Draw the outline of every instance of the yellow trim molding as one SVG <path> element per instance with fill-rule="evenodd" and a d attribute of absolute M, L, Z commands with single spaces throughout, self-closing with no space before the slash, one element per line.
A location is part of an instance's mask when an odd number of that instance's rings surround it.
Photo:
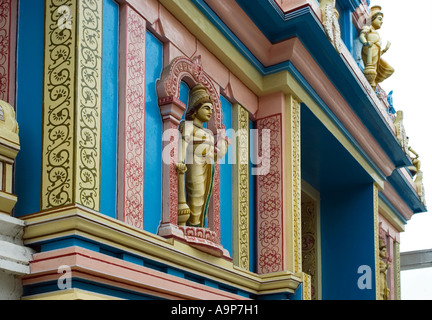
<path fill-rule="evenodd" d="M 235 141 L 235 150 L 234 154 L 236 158 L 234 163 L 233 174 L 233 179 L 234 191 L 233 198 L 239 201 L 234 201 L 233 216 L 233 246 L 233 260 L 235 265 L 247 270 L 249 270 L 250 259 L 249 254 L 249 166 L 249 112 L 239 104 L 233 104 L 233 127 L 236 134 Z"/>
<path fill-rule="evenodd" d="M 300 134 L 301 130 L 300 125 L 300 103 L 291 95 L 287 95 L 285 105 L 285 138 L 286 143 L 285 148 L 284 160 L 285 184 L 286 210 L 287 224 L 286 222 L 287 245 L 288 249 L 287 253 L 287 264 L 288 270 L 293 270 L 297 273 L 302 271 L 302 247 L 301 224 L 301 157 Z"/>
<path fill-rule="evenodd" d="M 288 271 L 279 272 L 265 275 L 259 275 L 236 266 L 232 262 L 208 254 L 179 241 L 172 239 L 166 239 L 129 225 L 125 223 L 79 205 L 71 205 L 60 208 L 56 208 L 23 217 L 26 223 L 24 235 L 24 244 L 28 246 L 42 242 L 69 236 L 80 236 L 101 244 L 111 246 L 132 254 L 171 266 L 231 286 L 256 294 L 287 293 L 294 293 L 301 282 L 300 278 Z"/>
<path fill-rule="evenodd" d="M 379 191 L 378 187 L 375 183 L 374 186 L 373 192 L 374 214 L 374 227 L 375 257 L 375 277 L 376 289 L 375 287 L 376 293 L 376 299 L 380 301 L 380 261 L 379 250 L 380 252 L 379 245 Z"/>
<path fill-rule="evenodd" d="M 70 289 L 66 290 L 58 291 L 53 292 L 35 295 L 29 296 L 22 298 L 22 300 L 124 300 L 119 298 L 118 298 L 107 295 L 98 294 L 87 291 L 80 289 Z"/>

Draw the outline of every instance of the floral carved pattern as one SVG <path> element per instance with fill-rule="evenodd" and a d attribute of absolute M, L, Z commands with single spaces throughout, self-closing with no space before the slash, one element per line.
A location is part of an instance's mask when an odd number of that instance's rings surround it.
<path fill-rule="evenodd" d="M 170 144 L 171 148 L 170 153 L 170 165 L 169 169 L 170 185 L 169 198 L 170 196 L 170 222 L 173 224 L 177 224 L 178 218 L 177 212 L 178 206 L 178 176 L 176 168 L 177 151 L 178 147 L 177 143 L 174 143 L 175 140 L 178 140 L 178 132 L 176 124 L 169 122 L 169 125 L 172 132 L 177 134 L 177 136 L 171 135 L 170 138 Z"/>
<path fill-rule="evenodd" d="M 318 264 L 317 229 L 317 214 L 316 209 L 315 202 L 311 200 L 303 202 L 301 205 L 302 233 L 302 271 L 309 275 L 311 278 L 311 299 L 318 299 Z"/>
<path fill-rule="evenodd" d="M 292 116 L 291 122 L 292 122 L 292 173 L 293 173 L 292 180 L 293 207 L 294 229 L 294 253 L 295 262 L 294 266 L 295 272 L 300 272 L 302 268 L 302 253 L 301 248 L 302 244 L 301 223 L 301 145 L 300 113 L 301 115 L 300 107 L 300 103 L 293 98 L 291 102 Z"/>
<path fill-rule="evenodd" d="M 261 140 L 262 130 L 266 129 L 270 129 L 270 169 L 268 175 L 258 175 L 257 179 L 258 187 L 257 196 L 258 239 L 257 243 L 258 263 L 258 273 L 262 274 L 280 271 L 283 270 L 283 252 L 282 229 L 283 224 L 282 209 L 282 154 L 280 146 L 282 142 L 281 129 L 281 114 L 262 119 L 257 121 L 257 128 L 259 131 L 258 155 L 262 156 L 263 153 Z"/>
<path fill-rule="evenodd" d="M 60 7 L 64 5 L 69 6 L 74 10 L 75 4 L 70 0 L 56 1 L 47 1 L 46 10 L 46 20 L 50 22 L 46 23 L 45 62 L 44 129 L 43 151 L 44 149 L 43 165 L 46 175 L 42 182 L 45 195 L 42 199 L 42 208 L 50 208 L 64 205 L 72 202 L 73 183 L 72 172 L 73 150 L 73 120 L 74 115 L 73 78 L 75 63 L 75 55 L 74 51 L 75 43 L 72 30 L 65 28 L 61 30 L 58 26 L 59 16 L 58 12 Z"/>
<path fill-rule="evenodd" d="M 250 258 L 249 253 L 250 249 L 249 240 L 249 129 L 249 112 L 239 104 L 235 104 L 233 108 L 233 126 L 237 133 L 237 137 L 235 140 L 236 160 L 233 171 L 233 176 L 235 195 L 238 199 L 234 204 L 234 210 L 233 214 L 234 220 L 234 233 L 233 260 L 236 265 L 244 269 L 249 270 Z"/>
<path fill-rule="evenodd" d="M 77 137 L 79 166 L 78 167 L 79 172 L 77 185 L 79 194 L 77 196 L 80 203 L 89 208 L 99 210 L 100 174 L 100 148 L 101 108 L 101 77 L 102 35 L 101 26 L 102 20 L 100 14 L 102 10 L 102 5 L 101 0 L 81 0 L 80 5 L 79 29 L 78 59 L 78 101 L 77 100 L 79 110 L 78 115 L 79 133 Z"/>
<path fill-rule="evenodd" d="M 0 0 L 0 100 L 8 101 L 9 79 L 9 68 L 10 46 L 10 32 L 11 10 L 11 5 L 10 0 Z"/>
<path fill-rule="evenodd" d="M 46 6 L 46 17 L 45 68 L 43 148 L 45 155 L 43 161 L 44 173 L 43 182 L 44 195 L 42 202 L 42 209 L 56 207 L 76 202 L 95 210 L 99 210 L 100 170 L 101 84 L 102 29 L 100 13 L 102 9 L 101 0 L 83 0 L 79 1 L 63 0 L 49 0 Z M 69 28 L 61 27 L 62 6 L 70 7 L 72 23 Z"/>
<path fill-rule="evenodd" d="M 130 9 L 127 16 L 127 38 L 126 73 L 127 81 L 126 79 L 125 142 L 125 163 L 124 167 L 125 175 L 125 188 L 124 217 L 126 222 L 138 228 L 144 228 L 144 124 L 145 88 L 145 59 L 146 29 L 145 20 L 134 11 Z"/>

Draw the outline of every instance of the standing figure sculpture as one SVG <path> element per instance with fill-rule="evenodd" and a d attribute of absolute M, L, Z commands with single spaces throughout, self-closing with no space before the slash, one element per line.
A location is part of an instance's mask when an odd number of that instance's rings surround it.
<path fill-rule="evenodd" d="M 372 25 L 363 27 L 359 38 L 363 45 L 362 54 L 362 58 L 365 67 L 364 74 L 375 92 L 377 84 L 390 77 L 394 72 L 394 68 L 389 65 L 386 61 L 382 59 L 382 55 L 390 49 L 390 42 L 388 42 L 385 48 L 382 48 L 381 38 L 377 31 L 377 30 L 381 28 L 383 21 L 383 14 L 380 6 L 375 6 L 371 8 L 370 14 L 371 24 Z"/>
<path fill-rule="evenodd" d="M 180 122 L 179 129 L 181 136 L 180 161 L 176 166 L 179 177 L 179 197 L 178 224 L 182 226 L 186 225 L 197 227 L 206 227 L 207 212 L 210 202 L 213 186 L 215 166 L 215 162 L 227 153 L 228 142 L 224 135 L 219 136 L 215 143 L 213 132 L 208 129 L 204 128 L 204 124 L 208 122 L 211 118 L 213 113 L 213 103 L 205 87 L 199 84 L 191 89 L 188 108 L 185 117 L 185 121 Z"/>
<path fill-rule="evenodd" d="M 379 253 L 380 259 L 379 263 L 380 277 L 380 300 L 389 300 L 390 298 L 390 289 L 388 288 L 387 281 L 387 272 L 391 265 L 387 256 L 387 250 L 386 241 L 380 237 L 379 240 Z"/>

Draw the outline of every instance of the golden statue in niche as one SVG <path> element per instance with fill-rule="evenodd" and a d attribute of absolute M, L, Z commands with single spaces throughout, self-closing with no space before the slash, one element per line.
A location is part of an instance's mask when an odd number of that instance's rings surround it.
<path fill-rule="evenodd" d="M 381 57 L 390 47 L 390 42 L 388 42 L 385 48 L 382 48 L 381 37 L 377 31 L 381 28 L 383 21 L 383 14 L 380 6 L 375 6 L 371 8 L 370 14 L 371 24 L 372 25 L 363 27 L 359 38 L 363 45 L 362 54 L 362 58 L 365 67 L 364 74 L 374 91 L 376 88 L 377 84 L 388 78 L 394 73 L 394 69 Z"/>
<path fill-rule="evenodd" d="M 390 289 L 388 288 L 387 281 L 387 272 L 391 265 L 390 264 L 389 259 L 387 256 L 387 248 L 385 239 L 384 239 L 380 237 L 379 240 L 379 253 L 380 259 L 379 263 L 380 277 L 380 300 L 389 300 L 390 298 Z"/>
<path fill-rule="evenodd" d="M 225 156 L 228 147 L 228 143 L 223 134 L 218 137 L 216 146 L 213 132 L 203 126 L 211 119 L 213 112 L 213 103 L 205 87 L 198 83 L 190 92 L 188 108 L 185 117 L 185 121 L 180 122 L 179 129 L 181 133 L 180 161 L 176 166 L 179 180 L 178 225 L 187 225 L 197 227 L 206 227 L 206 222 L 207 214 L 213 187 L 215 161 Z"/>

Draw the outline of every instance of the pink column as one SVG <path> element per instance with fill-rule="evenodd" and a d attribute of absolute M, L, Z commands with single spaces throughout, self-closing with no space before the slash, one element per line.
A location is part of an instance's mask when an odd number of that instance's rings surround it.
<path fill-rule="evenodd" d="M 121 16 L 120 33 L 120 72 L 119 95 L 119 114 L 120 132 L 124 133 L 120 135 L 119 152 L 119 218 L 136 227 L 144 229 L 144 167 L 145 111 L 145 71 L 146 37 L 146 20 L 136 12 L 128 4 L 121 6 L 120 12 Z"/>
<path fill-rule="evenodd" d="M 12 105 L 15 105 L 15 62 L 16 40 L 16 33 L 17 1 L 11 0 L 0 0 L 0 39 L 1 43 L 0 50 L 0 99 L 7 102 Z"/>
<path fill-rule="evenodd" d="M 258 143 L 258 157 L 262 159 L 260 172 L 258 172 L 257 183 L 257 273 L 263 274 L 281 271 L 285 270 L 285 247 L 284 206 L 283 183 L 284 179 L 283 150 L 283 121 L 284 95 L 280 93 L 279 93 L 260 98 L 259 111 L 257 115 Z M 267 142 L 263 137 L 264 130 L 269 130 L 270 138 Z"/>
<path fill-rule="evenodd" d="M 176 163 L 178 163 L 178 141 L 179 137 L 178 127 L 181 118 L 186 109 L 185 105 L 175 97 L 159 98 L 159 105 L 163 122 L 163 170 L 162 183 L 163 187 L 162 194 L 162 220 L 157 233 L 162 236 L 176 236 L 182 238 L 184 233 L 177 228 L 178 191 L 178 176 L 176 170 Z"/>

